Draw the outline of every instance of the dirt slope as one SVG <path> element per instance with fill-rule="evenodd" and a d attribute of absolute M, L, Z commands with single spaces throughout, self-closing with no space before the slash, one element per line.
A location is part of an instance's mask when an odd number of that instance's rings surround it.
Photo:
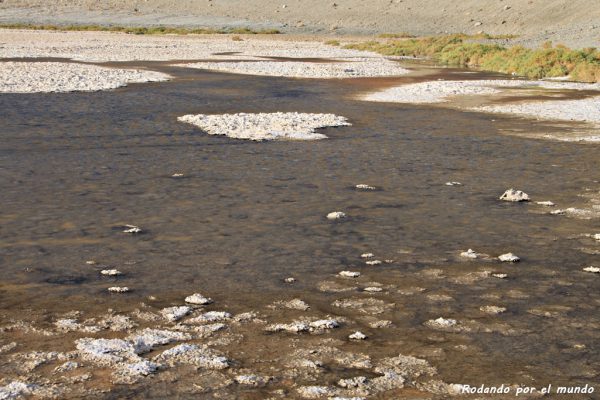
<path fill-rule="evenodd" d="M 577 47 L 600 45 L 600 7 L 597 0 L 368 0 L 125 0 L 0 0 L 0 22 L 91 23 L 107 23 L 137 25 L 154 25 L 158 24 L 220 27 L 245 26 L 257 28 L 274 27 L 288 32 L 301 33 L 346 34 L 371 34 L 385 32 L 408 32 L 414 34 L 438 34 L 448 32 L 511 34 L 521 35 L 519 42 L 530 45 L 550 40 Z"/>

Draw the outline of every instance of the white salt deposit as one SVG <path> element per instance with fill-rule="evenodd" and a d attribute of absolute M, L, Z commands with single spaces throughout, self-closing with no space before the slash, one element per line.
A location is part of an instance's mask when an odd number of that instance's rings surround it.
<path fill-rule="evenodd" d="M 211 135 L 224 135 L 232 138 L 258 141 L 269 140 L 314 140 L 327 138 L 327 136 L 314 132 L 318 128 L 345 126 L 351 125 L 346 118 L 332 114 L 315 114 L 291 112 L 287 113 L 278 112 L 274 113 L 264 113 L 250 114 L 246 113 L 214 115 L 184 115 L 177 120 L 197 126 Z"/>
<path fill-rule="evenodd" d="M 374 254 L 372 253 L 363 253 L 362 255 L 361 253 L 361 258 L 370 258 L 374 257 Z"/>
<path fill-rule="evenodd" d="M 589 267 L 583 268 L 583 271 L 591 273 L 600 273 L 600 267 L 597 267 L 591 266 Z"/>
<path fill-rule="evenodd" d="M 507 310 L 506 309 L 505 307 L 493 306 L 483 306 L 479 309 L 483 312 L 489 314 L 498 314 L 503 313 Z"/>
<path fill-rule="evenodd" d="M 370 266 L 381 265 L 382 263 L 382 261 L 380 260 L 368 260 L 370 261 L 366 261 L 365 263 Z"/>
<path fill-rule="evenodd" d="M 170 321 L 176 321 L 180 319 L 189 314 L 193 310 L 187 306 L 175 306 L 173 307 L 162 308 L 161 312 L 162 316 L 166 319 Z"/>
<path fill-rule="evenodd" d="M 151 71 L 120 69 L 73 63 L 45 62 L 1 62 L 0 67 L 0 93 L 32 93 L 55 92 L 93 91 L 114 89 L 132 83 L 163 81 L 169 80 L 170 76 L 162 73 Z"/>

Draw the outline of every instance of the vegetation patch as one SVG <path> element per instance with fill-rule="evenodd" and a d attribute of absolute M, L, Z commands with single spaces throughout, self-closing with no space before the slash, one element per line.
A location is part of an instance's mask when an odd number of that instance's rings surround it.
<path fill-rule="evenodd" d="M 429 58 L 441 64 L 479 68 L 485 70 L 524 76 L 531 79 L 537 79 L 555 77 L 568 77 L 573 80 L 584 82 L 600 82 L 600 52 L 595 48 L 588 48 L 577 50 L 573 50 L 561 45 L 553 46 L 551 42 L 546 43 L 539 49 L 530 49 L 520 46 L 507 47 L 493 43 L 478 43 L 477 39 L 498 39 L 498 36 L 456 34 L 452 35 L 381 41 L 372 41 L 347 45 L 347 49 L 374 51 L 384 55 Z"/>
<path fill-rule="evenodd" d="M 0 28 L 5 29 L 19 29 L 38 30 L 61 31 L 95 31 L 118 32 L 141 35 L 174 34 L 180 35 L 197 34 L 280 34 L 281 32 L 276 29 L 254 30 L 247 28 L 216 29 L 210 28 L 194 28 L 172 27 L 159 26 L 153 27 L 135 27 L 104 25 L 47 25 L 25 24 L 0 24 Z"/>

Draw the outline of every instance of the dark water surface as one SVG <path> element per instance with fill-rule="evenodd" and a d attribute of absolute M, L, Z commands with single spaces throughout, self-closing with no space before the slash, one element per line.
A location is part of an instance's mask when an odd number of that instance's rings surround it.
<path fill-rule="evenodd" d="M 0 94 L 0 312 L 6 319 L 29 313 L 42 320 L 59 311 L 125 309 L 153 295 L 162 307 L 200 290 L 235 311 L 263 307 L 277 299 L 301 297 L 325 312 L 336 313 L 329 303 L 345 295 L 319 292 L 316 284 L 343 269 L 356 270 L 381 283 L 427 288 L 426 294 L 448 294 L 453 302 L 426 302 L 426 296 L 388 296 L 396 305 L 393 329 L 377 331 L 367 346 L 375 355 L 441 347 L 446 353 L 433 361 L 445 382 L 544 384 L 558 382 L 599 382 L 600 281 L 596 275 L 581 273 L 581 268 L 598 262 L 598 256 L 580 252 L 581 243 L 569 237 L 600 231 L 599 220 L 580 220 L 543 214 L 540 205 L 500 203 L 496 198 L 509 186 L 524 190 L 536 200 L 551 200 L 559 205 L 573 202 L 587 187 L 599 191 L 600 159 L 598 146 L 528 139 L 500 134 L 505 130 L 545 131 L 542 123 L 435 107 L 363 102 L 351 99 L 356 91 L 379 84 L 377 79 L 352 81 L 289 79 L 223 74 L 149 63 L 143 65 L 176 76 L 172 82 L 141 84 L 102 93 Z M 310 142 L 250 142 L 206 135 L 195 127 L 176 121 L 182 114 L 278 111 L 330 113 L 346 116 L 354 126 L 322 130 L 330 139 Z M 421 324 L 439 316 L 504 322 L 523 332 L 510 336 L 495 333 L 457 334 L 436 333 Z M 469 248 L 495 256 L 511 251 L 524 258 L 519 265 L 459 261 L 457 251 Z M 509 274 L 509 280 L 490 279 L 467 285 L 454 284 L 448 277 L 484 268 Z M 367 268 L 359 256 L 365 251 L 396 262 Z M 480 305 L 505 305 L 509 312 L 493 317 L 478 312 Z M 100 277 L 102 265 L 114 266 L 127 274 L 117 279 Z M 141 226 L 147 233 L 129 237 L 118 228 L 127 223 Z M 342 223 L 329 223 L 324 215 L 340 209 L 350 217 Z M 133 291 L 125 295 L 108 295 L 107 286 L 128 285 Z M 559 309 L 558 316 L 547 317 L 531 314 L 531 308 Z M 352 187 L 362 182 L 382 190 L 361 193 Z M 443 269 L 440 279 L 427 278 L 427 270 Z M 282 282 L 289 275 L 299 279 L 294 286 Z M 476 350 L 461 352 L 455 348 L 466 343 Z M 464 186 L 444 186 L 446 181 L 461 181 Z M 184 173 L 184 179 L 171 178 L 173 173 Z M 586 345 L 585 350 L 573 350 L 576 344 Z"/>

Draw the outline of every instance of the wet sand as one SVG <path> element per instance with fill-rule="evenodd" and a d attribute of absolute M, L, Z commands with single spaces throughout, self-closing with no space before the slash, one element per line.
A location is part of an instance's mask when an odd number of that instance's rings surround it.
<path fill-rule="evenodd" d="M 350 367 L 347 359 L 333 361 L 323 354 L 324 366 L 312 371 L 288 366 L 292 360 L 307 358 L 293 353 L 329 346 L 345 352 L 369 356 L 374 365 L 399 354 L 425 359 L 438 372 L 409 380 L 404 386 L 369 394 L 367 398 L 448 398 L 447 392 L 437 393 L 423 382 L 548 385 L 593 383 L 598 377 L 599 278 L 581 268 L 598 263 L 597 256 L 580 249 L 597 249 L 600 244 L 583 234 L 598 233 L 598 219 L 581 219 L 549 214 L 550 209 L 536 204 L 508 204 L 497 199 L 510 186 L 526 191 L 534 201 L 551 200 L 559 207 L 593 207 L 600 189 L 598 146 L 557 142 L 507 135 L 507 131 L 533 135 L 572 127 L 439 107 L 355 101 L 358 91 L 421 78 L 410 77 L 324 81 L 245 76 L 174 67 L 166 63 L 134 62 L 110 65 L 147 68 L 174 76 L 171 82 L 140 84 L 98 93 L 1 94 L 0 182 L 3 189 L 0 216 L 0 260 L 3 276 L 0 294 L 1 346 L 14 342 L 18 345 L 2 354 L 3 385 L 24 376 L 47 387 L 57 383 L 60 397 L 157 398 L 172 396 L 210 398 L 299 398 L 298 388 L 310 385 L 336 386 L 338 379 L 362 376 L 377 378 L 376 367 Z M 211 345 L 233 361 L 225 371 L 199 370 L 186 365 L 163 369 L 130 385 L 115 385 L 109 369 L 82 360 L 73 374 L 91 376 L 75 383 L 52 371 L 64 361 L 51 360 L 25 374 L 19 367 L 21 355 L 33 351 L 73 352 L 78 337 L 121 338 L 144 327 L 175 328 L 168 320 L 146 321 L 136 309 L 158 315 L 163 307 L 183 305 L 185 297 L 198 291 L 216 301 L 203 309 L 239 313 L 254 311 L 263 322 L 227 323 L 226 329 L 189 342 Z M 318 130 L 330 138 L 322 141 L 255 143 L 211 136 L 176 119 L 183 114 L 287 112 L 331 113 L 347 117 L 353 126 Z M 78 321 L 105 319 L 110 310 L 129 317 L 139 326 L 119 331 L 59 333 L 53 322 L 76 310 Z M 316 334 L 265 333 L 265 326 L 302 319 L 339 319 L 341 327 Z M 511 251 L 523 258 L 518 264 L 460 258 L 459 253 L 469 248 L 494 257 Z M 249 372 L 275 378 L 263 387 L 247 387 L 231 382 L 234 376 Z M 300 298 L 310 305 L 308 312 L 270 306 L 276 301 Z M 424 323 L 440 317 L 456 319 L 458 328 L 439 332 Z M 489 315 L 479 309 L 491 305 L 507 307 L 505 314 Z M 131 236 L 122 232 L 124 224 L 139 225 L 145 233 Z M 427 70 L 430 76 L 453 77 L 461 70 Z M 345 220 L 329 222 L 325 215 L 337 209 L 346 213 Z M 99 273 L 109 265 L 125 275 L 107 278 Z M 381 264 L 369 266 L 360 255 L 370 251 Z M 108 286 L 129 286 L 131 293 L 109 294 Z M 348 335 L 360 329 L 369 339 L 350 342 Z M 356 279 L 336 276 L 342 270 L 362 272 Z M 391 320 L 391 327 L 373 329 L 372 322 Z M 374 185 L 378 190 L 358 191 L 355 184 Z M 153 357 L 171 346 L 158 347 L 146 357 Z M 382 292 L 363 292 L 365 287 L 382 287 Z M 489 74 L 474 74 L 473 79 L 489 79 Z M 506 273 L 507 279 L 495 278 L 491 273 Z M 298 279 L 292 285 L 283 281 L 288 276 Z M 462 186 L 446 186 L 449 181 L 460 181 Z"/>

